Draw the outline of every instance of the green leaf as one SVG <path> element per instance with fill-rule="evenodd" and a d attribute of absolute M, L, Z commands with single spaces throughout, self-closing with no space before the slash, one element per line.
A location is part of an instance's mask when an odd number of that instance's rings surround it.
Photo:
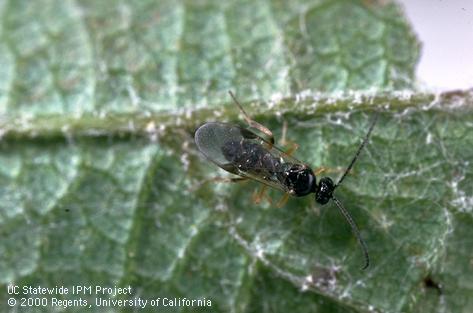
<path fill-rule="evenodd" d="M 169 309 L 173 311 L 293 312 L 470 312 L 473 307 L 472 263 L 473 131 L 473 91 L 433 94 L 410 91 L 419 51 L 418 42 L 396 4 L 367 1 L 141 1 L 11 1 L 0 4 L 1 19 L 0 36 L 0 215 L 0 311 L 10 311 L 9 298 L 16 299 L 18 311 L 34 312 L 69 311 L 79 312 L 102 311 L 95 299 L 148 299 L 146 311 Z M 371 140 L 336 195 L 353 215 L 368 245 L 372 261 L 370 269 L 361 272 L 362 258 L 355 238 L 334 205 L 317 206 L 312 197 L 290 199 L 282 209 L 273 204 L 283 195 L 273 190 L 268 195 L 274 203 L 251 201 L 258 183 L 230 184 L 205 182 L 211 177 L 225 175 L 199 153 L 192 139 L 194 128 L 209 120 L 238 121 L 237 111 L 226 91 L 234 90 L 249 114 L 281 136 L 284 122 L 288 124 L 287 137 L 300 145 L 294 156 L 316 168 L 323 166 L 334 170 L 326 174 L 336 179 L 346 167 L 367 130 L 374 110 L 382 111 Z M 23 286 L 69 287 L 67 295 L 24 295 Z M 132 288 L 132 295 L 109 296 L 95 293 L 95 286 Z M 211 307 L 189 307 L 182 298 L 211 300 Z M 53 298 L 64 300 L 87 300 L 91 307 L 74 304 L 53 306 Z M 47 306 L 20 306 L 22 299 L 47 299 Z M 73 286 L 92 286 L 92 293 L 71 294 Z M 164 299 L 181 298 L 182 306 L 164 307 Z M 134 311 L 131 306 L 113 306 L 111 312 Z M 19 295 L 8 294 L 10 285 L 19 286 Z M 160 298 L 160 308 L 151 308 L 150 300 Z"/>

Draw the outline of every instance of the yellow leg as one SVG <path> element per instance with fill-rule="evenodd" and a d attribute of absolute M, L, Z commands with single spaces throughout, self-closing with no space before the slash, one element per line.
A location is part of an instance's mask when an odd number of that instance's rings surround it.
<path fill-rule="evenodd" d="M 290 141 L 286 139 L 287 129 L 287 121 L 284 121 L 283 124 L 282 134 L 280 143 L 281 147 L 289 146 L 285 152 L 288 156 L 292 156 L 293 153 L 297 150 L 299 146 L 297 143 Z"/>
<path fill-rule="evenodd" d="M 289 194 L 287 193 L 285 193 L 282 198 L 281 198 L 277 204 L 277 207 L 280 208 L 284 206 L 287 202 L 289 198 Z"/>
<path fill-rule="evenodd" d="M 320 175 L 320 174 L 325 172 L 326 173 L 344 173 L 345 169 L 344 168 L 340 169 L 336 169 L 325 167 L 320 167 L 316 169 L 315 169 L 314 173 L 316 176 Z M 350 173 L 348 174 L 352 174 L 354 173 Z M 352 170 L 351 172 L 353 172 Z"/>
<path fill-rule="evenodd" d="M 317 176 L 319 175 L 328 169 L 324 167 L 320 167 L 316 169 L 315 169 L 314 173 L 316 177 Z"/>
<path fill-rule="evenodd" d="M 268 148 L 271 149 L 274 144 L 274 137 L 271 131 L 266 127 L 251 119 L 250 117 L 243 108 L 234 95 L 230 90 L 229 93 L 232 98 L 242 113 L 245 120 L 248 123 L 249 127 L 257 129 L 261 132 L 265 134 L 268 138 L 269 143 L 270 143 Z"/>
<path fill-rule="evenodd" d="M 291 155 L 298 149 L 299 145 L 297 143 L 291 142 L 286 141 L 286 144 L 290 144 L 292 146 L 288 148 L 285 153 L 286 154 L 289 156 L 293 156 Z"/>
<path fill-rule="evenodd" d="M 267 191 L 267 187 L 266 185 L 262 185 L 259 190 L 260 191 L 255 191 L 252 198 L 254 203 L 257 204 L 259 204 L 260 203 L 262 198 L 265 197 L 265 192 Z"/>

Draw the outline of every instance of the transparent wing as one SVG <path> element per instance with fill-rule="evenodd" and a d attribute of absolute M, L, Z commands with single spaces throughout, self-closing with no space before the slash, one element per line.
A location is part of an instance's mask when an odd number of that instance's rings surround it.
<path fill-rule="evenodd" d="M 215 122 L 209 122 L 198 128 L 195 134 L 195 140 L 198 148 L 209 160 L 228 172 L 255 180 L 285 192 L 289 192 L 288 188 L 283 182 L 282 174 L 287 168 L 297 164 L 303 167 L 307 166 L 296 159 L 286 154 L 281 150 L 253 132 L 247 129 L 234 124 Z"/>

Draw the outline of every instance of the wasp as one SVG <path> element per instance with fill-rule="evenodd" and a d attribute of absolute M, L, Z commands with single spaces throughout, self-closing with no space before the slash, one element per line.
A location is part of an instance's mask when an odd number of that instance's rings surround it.
<path fill-rule="evenodd" d="M 317 182 L 316 174 L 309 166 L 293 157 L 291 152 L 285 152 L 274 145 L 274 137 L 271 130 L 251 119 L 231 91 L 228 92 L 241 112 L 249 127 L 243 127 L 235 124 L 219 122 L 209 122 L 202 125 L 195 131 L 195 141 L 198 148 L 207 159 L 226 171 L 239 176 L 231 181 L 238 181 L 250 179 L 284 192 L 283 203 L 289 196 L 300 197 L 315 193 L 315 202 L 323 206 L 331 200 L 334 202 L 350 226 L 360 245 L 365 260 L 363 270 L 369 267 L 370 261 L 367 246 L 361 235 L 357 226 L 350 214 L 334 195 L 334 191 L 339 187 L 356 162 L 361 152 L 367 143 L 380 114 L 376 113 L 363 140 L 351 161 L 341 177 L 336 184 L 330 177 L 323 177 Z M 256 129 L 267 137 L 266 139 L 256 133 L 251 129 Z"/>

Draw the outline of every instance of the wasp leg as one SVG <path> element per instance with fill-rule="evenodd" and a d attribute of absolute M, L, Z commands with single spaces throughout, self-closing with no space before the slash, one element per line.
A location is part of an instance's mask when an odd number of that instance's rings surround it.
<path fill-rule="evenodd" d="M 287 129 L 287 121 L 284 121 L 283 124 L 282 134 L 280 142 L 281 147 L 289 146 L 285 152 L 288 156 L 292 156 L 292 155 L 299 147 L 299 145 L 297 143 L 290 141 L 286 139 Z"/>
<path fill-rule="evenodd" d="M 292 155 L 299 147 L 299 145 L 298 144 L 294 142 L 286 141 L 286 146 L 289 146 L 284 153 L 289 156 L 293 156 Z"/>
<path fill-rule="evenodd" d="M 325 167 L 320 167 L 316 169 L 315 168 L 314 175 L 317 176 L 326 171 L 328 169 Z"/>
<path fill-rule="evenodd" d="M 289 198 L 289 193 L 285 193 L 282 198 L 278 201 L 277 206 L 279 208 L 283 207 L 287 202 Z"/>
<path fill-rule="evenodd" d="M 336 169 L 325 167 L 321 166 L 323 167 L 316 168 L 314 172 L 315 176 L 317 176 L 322 173 L 342 173 L 346 170 L 341 168 L 337 169 Z M 350 171 L 352 172 L 348 174 L 353 174 L 353 171 Z"/>
<path fill-rule="evenodd" d="M 255 204 L 259 204 L 264 197 L 270 204 L 272 204 L 272 200 L 266 195 L 267 187 L 269 186 L 263 185 L 262 185 L 257 193 L 256 191 L 255 191 L 252 196 L 252 199 Z"/>
<path fill-rule="evenodd" d="M 248 123 L 249 127 L 254 128 L 265 134 L 268 138 L 268 140 L 270 143 L 269 149 L 271 149 L 275 142 L 273 134 L 268 128 L 250 118 L 250 117 L 243 108 L 234 95 L 230 90 L 229 93 L 235 103 L 238 107 L 239 109 L 242 113 L 246 122 Z"/>

